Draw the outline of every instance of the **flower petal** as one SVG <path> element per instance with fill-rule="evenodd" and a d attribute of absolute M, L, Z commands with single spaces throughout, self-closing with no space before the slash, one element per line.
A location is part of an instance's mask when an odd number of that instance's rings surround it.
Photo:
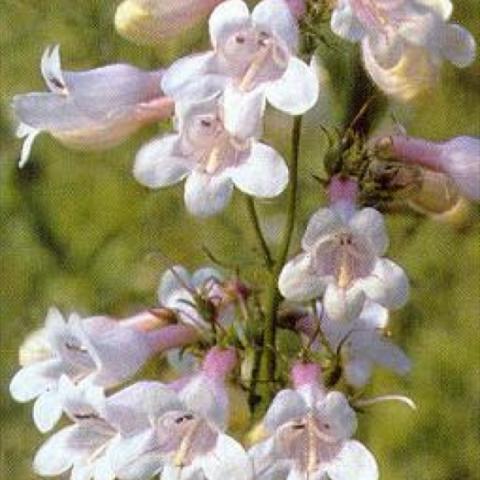
<path fill-rule="evenodd" d="M 268 102 L 277 109 L 282 111 L 291 115 L 299 115 L 303 114 L 309 110 L 316 104 L 319 94 L 319 80 L 314 70 L 301 60 L 292 56 L 289 61 L 287 69 L 281 78 L 269 84 L 266 89 L 266 94 Z"/>
<path fill-rule="evenodd" d="M 185 185 L 185 201 L 187 209 L 191 214 L 200 217 L 208 217 L 220 213 L 226 206 L 230 200 L 233 190 L 233 184 L 229 177 L 222 175 L 210 175 L 197 171 L 193 171 L 187 178 Z"/>
<path fill-rule="evenodd" d="M 366 33 L 366 32 L 362 25 L 352 10 L 349 0 L 339 0 L 337 6 L 333 11 L 331 19 L 331 30 L 337 35 L 352 42 L 356 42 L 362 39 Z"/>
<path fill-rule="evenodd" d="M 386 250 L 387 250 L 389 241 L 385 226 L 383 214 L 372 208 L 364 208 L 357 212 L 349 222 L 350 226 L 354 232 L 361 236 L 367 237 L 371 244 L 377 256 L 383 256 Z"/>
<path fill-rule="evenodd" d="M 223 276 L 215 268 L 209 267 L 205 267 L 200 269 L 196 270 L 192 276 L 192 284 L 196 289 L 201 288 L 208 284 L 212 281 L 219 282 L 223 281 Z"/>
<path fill-rule="evenodd" d="M 167 270 L 162 276 L 158 290 L 158 298 L 161 305 L 169 308 L 171 296 L 181 290 L 193 289 L 193 286 L 190 274 L 187 269 L 180 265 L 175 265 Z M 188 298 L 191 299 L 191 294 L 188 293 Z"/>
<path fill-rule="evenodd" d="M 229 436 L 224 434 L 219 434 L 217 440 L 215 448 L 211 453 L 201 457 L 199 464 L 201 464 L 204 473 L 208 480 L 253 480 L 253 466 L 250 459 L 244 449 L 239 443 Z"/>
<path fill-rule="evenodd" d="M 27 162 L 30 156 L 32 147 L 35 139 L 42 131 L 41 129 L 37 129 L 30 126 L 24 123 L 20 123 L 16 133 L 17 137 L 24 139 L 22 147 L 21 152 L 19 163 L 19 168 L 23 168 Z"/>
<path fill-rule="evenodd" d="M 289 174 L 287 165 L 281 156 L 271 147 L 262 143 L 254 142 L 251 149 L 250 155 L 246 162 L 237 167 L 232 168 L 230 171 L 231 178 L 236 186 L 246 194 L 262 198 L 271 198 L 277 196 L 284 191 L 288 183 Z"/>
<path fill-rule="evenodd" d="M 190 169 L 187 165 L 187 160 L 178 150 L 179 135 L 168 135 L 166 137 L 152 141 L 142 147 L 136 155 L 135 163 L 133 173 L 135 178 L 142 184 L 150 188 L 156 188 L 169 186 L 179 182 L 187 175 Z"/>
<path fill-rule="evenodd" d="M 326 397 L 317 404 L 317 411 L 322 420 L 322 422 L 329 425 L 328 432 L 338 440 L 345 440 L 351 438 L 357 427 L 357 419 L 354 410 L 351 408 L 345 395 L 339 392 L 329 392 Z"/>
<path fill-rule="evenodd" d="M 279 278 L 279 289 L 282 295 L 289 300 L 298 301 L 304 301 L 311 300 L 319 296 L 324 292 L 326 285 L 323 278 L 311 272 L 309 256 L 306 254 L 302 254 L 289 261 L 283 268 Z"/>
<path fill-rule="evenodd" d="M 319 239 L 320 236 L 324 236 L 332 234 L 342 229 L 346 226 L 342 218 L 337 212 L 336 210 L 329 208 L 321 208 L 311 217 L 302 240 L 302 248 L 307 251 L 311 249 Z"/>
<path fill-rule="evenodd" d="M 290 389 L 283 389 L 275 397 L 269 407 L 263 422 L 265 426 L 270 432 L 274 432 L 279 426 L 296 417 L 300 417 L 304 415 L 308 409 L 307 405 L 300 393 Z"/>
<path fill-rule="evenodd" d="M 216 7 L 212 13 L 209 20 L 209 27 L 210 39 L 213 47 L 217 48 L 218 44 L 223 42 L 227 37 L 236 31 L 248 26 L 250 22 L 250 13 L 247 4 L 240 0 L 227 0 Z"/>
<path fill-rule="evenodd" d="M 368 382 L 372 374 L 373 365 L 371 360 L 363 356 L 357 355 L 358 356 L 353 355 L 348 358 L 344 367 L 345 375 L 346 380 L 348 384 L 353 386 L 357 388 L 361 388 L 365 386 Z"/>
<path fill-rule="evenodd" d="M 417 0 L 417 3 L 421 3 L 434 11 L 441 16 L 443 20 L 448 21 L 452 14 L 453 6 L 451 0 Z"/>
<path fill-rule="evenodd" d="M 369 358 L 376 363 L 395 372 L 400 375 L 405 375 L 411 370 L 411 361 L 403 351 L 391 342 L 378 338 L 374 341 L 369 342 L 369 346 L 364 351 Z"/>
<path fill-rule="evenodd" d="M 36 426 L 40 432 L 45 433 L 51 430 L 55 426 L 62 416 L 62 403 L 56 391 L 46 391 L 38 397 L 34 404 L 33 411 L 33 418 Z"/>
<path fill-rule="evenodd" d="M 377 462 L 371 453 L 361 443 L 352 440 L 345 443 L 345 444 L 337 457 L 327 469 L 328 475 L 334 480 L 349 480 L 356 478 L 364 480 L 378 480 L 379 476 Z"/>
<path fill-rule="evenodd" d="M 378 260 L 375 264 L 372 274 L 368 277 L 360 279 L 355 282 L 355 286 L 363 290 L 368 298 L 390 309 L 394 309 L 402 307 L 408 300 L 409 294 L 409 281 L 403 269 L 390 260 L 382 258 Z"/>
<path fill-rule="evenodd" d="M 328 317 L 333 320 L 343 322 L 351 321 L 357 318 L 360 314 L 363 308 L 365 301 L 365 295 L 361 288 L 352 287 L 347 289 L 338 287 L 336 284 L 330 283 L 327 287 L 324 295 L 323 304 Z"/>
<path fill-rule="evenodd" d="M 476 41 L 472 34 L 464 28 L 456 24 L 452 24 L 446 26 L 443 32 L 443 38 L 442 53 L 451 63 L 460 68 L 467 67 L 474 62 L 476 54 Z"/>
<path fill-rule="evenodd" d="M 296 20 L 292 14 L 287 4 L 284 0 L 263 0 L 257 4 L 252 13 L 252 22 L 259 31 L 265 30 L 274 34 L 287 45 L 291 52 L 296 52 L 298 48 L 299 36 L 298 28 Z"/>
<path fill-rule="evenodd" d="M 59 52 L 60 46 L 57 44 L 46 49 L 43 54 L 41 61 L 41 69 L 42 75 L 49 89 L 54 92 L 65 94 L 67 93 L 67 87 L 63 75 L 61 67 L 60 54 Z"/>

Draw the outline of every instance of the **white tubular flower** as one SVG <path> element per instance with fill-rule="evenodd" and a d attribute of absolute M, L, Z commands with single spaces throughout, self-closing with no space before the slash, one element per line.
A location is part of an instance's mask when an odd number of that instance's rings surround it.
<path fill-rule="evenodd" d="M 175 325 L 152 331 L 143 331 L 130 325 L 105 317 L 93 317 L 82 319 L 76 314 L 72 314 L 66 321 L 57 309 L 51 308 L 48 313 L 44 328 L 29 339 L 21 350 L 22 369 L 17 372 L 10 384 L 10 392 L 13 398 L 20 402 L 28 402 L 35 399 L 33 415 L 36 426 L 43 432 L 50 430 L 62 416 L 62 406 L 58 391 L 59 380 L 64 374 L 75 383 L 81 382 L 88 383 L 107 388 L 120 384 L 136 373 L 144 364 L 148 358 L 156 352 L 193 342 L 198 336 L 194 329 L 181 325 Z"/>
<path fill-rule="evenodd" d="M 165 386 L 152 382 L 140 382 L 125 389 L 108 398 L 104 396 L 102 389 L 86 383 L 76 386 L 64 375 L 60 380 L 59 391 L 63 408 L 67 415 L 74 423 L 54 434 L 38 451 L 34 460 L 34 469 L 41 476 L 58 476 L 71 470 L 71 480 L 114 480 L 115 476 L 109 461 L 109 452 L 120 439 L 120 435 L 133 435 L 150 428 L 150 419 L 159 413 L 155 408 L 158 398 L 162 398 L 162 404 L 175 404 L 175 394 Z"/>
<path fill-rule="evenodd" d="M 176 108 L 178 134 L 170 135 L 153 141 L 143 147 L 137 155 L 134 170 L 135 178 L 141 183 L 151 188 L 165 187 L 177 183 L 186 177 L 184 197 L 187 209 L 194 215 L 203 217 L 217 214 L 225 208 L 231 197 L 234 185 L 246 194 L 264 198 L 270 198 L 279 195 L 285 188 L 288 182 L 288 169 L 284 160 L 273 148 L 256 140 L 260 127 L 262 104 L 258 102 L 249 103 L 245 108 L 239 108 L 234 115 L 228 115 L 219 101 L 218 95 L 198 103 L 177 104 Z"/>
<path fill-rule="evenodd" d="M 367 298 L 389 309 L 402 307 L 408 299 L 409 287 L 408 280 L 403 270 L 390 260 L 382 258 L 388 246 L 383 217 L 376 209 L 366 208 L 356 212 L 334 203 L 330 208 L 320 209 L 310 220 L 302 241 L 303 252 L 284 266 L 279 279 L 279 289 L 283 296 L 290 300 L 305 301 L 323 296 L 323 302 L 328 318 L 345 321 L 352 320 L 359 315 Z"/>
<path fill-rule="evenodd" d="M 102 150 L 119 144 L 142 126 L 171 116 L 173 112 L 173 101 L 162 94 L 160 87 L 161 71 L 146 72 L 128 64 L 116 64 L 81 72 L 63 71 L 60 64 L 59 45 L 46 50 L 41 60 L 41 71 L 50 92 L 38 92 L 18 95 L 13 98 L 13 108 L 16 116 L 21 122 L 17 133 L 19 137 L 25 137 L 20 163 L 20 168 L 27 162 L 34 139 L 40 132 L 47 132 L 69 147 L 80 149 Z"/>
<path fill-rule="evenodd" d="M 248 456 L 240 444 L 224 433 L 228 407 L 227 395 L 224 384 L 225 375 L 232 369 L 236 362 L 236 355 L 234 350 L 211 349 L 207 356 L 200 373 L 194 376 L 179 389 L 176 402 L 165 406 L 156 416 L 152 428 L 140 434 L 123 438 L 110 453 L 111 466 L 119 480 L 147 480 L 160 472 L 162 480 L 253 480 L 252 466 Z M 162 403 L 162 396 L 157 400 Z"/>
<path fill-rule="evenodd" d="M 325 392 L 318 382 L 319 366 L 312 364 L 296 364 L 292 373 L 295 389 L 281 390 L 274 399 L 264 419 L 264 426 L 269 435 L 265 441 L 253 446 L 249 452 L 254 464 L 254 469 L 257 480 L 322 480 L 327 477 L 333 480 L 377 480 L 379 475 L 376 461 L 372 454 L 359 442 L 351 439 L 356 429 L 357 423 L 355 413 L 349 405 L 345 396 L 339 392 Z"/>
<path fill-rule="evenodd" d="M 276 108 L 292 115 L 303 114 L 317 102 L 319 91 L 318 80 L 313 70 L 305 63 L 295 56 L 298 45 L 298 29 L 296 21 L 285 0 L 264 0 L 257 4 L 251 14 L 245 2 L 241 0 L 227 0 L 216 7 L 210 18 L 209 24 L 211 42 L 214 50 L 204 54 L 184 58 L 174 63 L 167 71 L 162 80 L 162 88 L 171 98 L 194 97 L 205 91 L 206 83 L 212 88 L 222 90 L 226 84 L 237 93 L 231 102 L 227 102 L 227 108 L 235 111 L 238 107 L 238 101 L 258 101 L 258 98 L 242 94 L 257 90 Z"/>
<path fill-rule="evenodd" d="M 345 379 L 351 385 L 358 388 L 365 386 L 370 378 L 375 364 L 391 370 L 400 375 L 405 375 L 410 371 L 411 363 L 405 353 L 388 339 L 385 332 L 389 319 L 389 314 L 387 309 L 368 300 L 358 318 L 350 322 L 340 322 L 332 320 L 325 315 L 320 318 L 316 316 L 303 318 L 298 321 L 297 328 L 304 332 L 313 341 L 320 325 L 333 351 L 340 349 Z M 312 347 L 317 348 L 322 348 L 319 341 L 314 341 Z M 319 303 L 318 312 L 323 308 Z"/>
<path fill-rule="evenodd" d="M 354 42 L 361 41 L 364 63 L 373 80 L 388 94 L 404 100 L 409 100 L 428 87 L 435 78 L 441 61 L 446 59 L 458 67 L 465 67 L 471 64 L 475 57 L 476 44 L 472 35 L 459 25 L 448 23 L 453 9 L 451 0 L 338 0 L 331 19 L 331 28 L 337 35 Z"/>

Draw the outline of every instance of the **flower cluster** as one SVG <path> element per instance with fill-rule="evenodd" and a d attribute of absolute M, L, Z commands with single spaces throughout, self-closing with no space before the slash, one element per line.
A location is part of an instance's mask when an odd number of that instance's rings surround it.
<path fill-rule="evenodd" d="M 35 136 L 46 131 L 70 148 L 103 149 L 116 145 L 144 125 L 173 117 L 173 133 L 162 135 L 143 146 L 135 156 L 133 177 L 148 188 L 169 187 L 184 180 L 185 209 L 199 218 L 218 214 L 228 205 L 235 187 L 246 195 L 258 198 L 275 198 L 290 186 L 284 236 L 276 255 L 269 249 L 253 199 L 248 198 L 249 214 L 262 251 L 267 283 L 261 286 L 246 280 L 239 270 L 228 276 L 209 266 L 192 273 L 179 264 L 166 270 L 158 289 L 158 304 L 123 319 L 102 315 L 83 318 L 75 312 L 66 318 L 55 308 L 49 309 L 44 327 L 30 335 L 20 349 L 20 369 L 9 384 L 12 397 L 21 403 L 34 400 L 33 421 L 41 433 L 51 432 L 64 414 L 71 422 L 52 435 L 38 450 L 33 469 L 41 476 L 69 475 L 72 480 L 147 480 L 159 474 L 162 480 L 377 480 L 380 472 L 373 454 L 353 437 L 357 427 L 357 409 L 386 400 L 398 400 L 414 407 L 412 400 L 396 394 L 365 400 L 362 389 L 369 383 L 375 365 L 406 375 L 412 362 L 388 336 L 390 311 L 402 308 L 409 300 L 409 281 L 403 269 L 386 256 L 389 242 L 383 213 L 361 203 L 362 182 L 375 161 L 415 168 L 421 189 L 433 178 L 450 182 L 458 198 L 480 201 L 480 140 L 465 135 L 440 144 L 399 134 L 360 138 L 361 149 L 347 149 L 351 131 L 346 134 L 334 168 L 325 159 L 329 203 L 311 216 L 301 241 L 301 253 L 288 257 L 295 221 L 301 116 L 314 107 L 321 93 L 316 62 L 310 63 L 302 50 L 301 20 L 315 1 L 261 0 L 251 11 L 243 0 L 179 0 L 174 3 L 126 0 L 118 8 L 115 20 L 119 33 L 140 43 L 156 42 L 188 30 L 210 14 L 208 23 L 211 50 L 181 58 L 168 67 L 148 72 L 130 65 L 116 64 L 84 72 L 62 71 L 58 46 L 46 50 L 41 62 L 41 71 L 50 92 L 16 95 L 12 104 L 19 121 L 18 135 L 25 138 L 19 166 L 27 162 Z M 364 64 L 375 83 L 390 96 L 411 99 L 437 71 L 442 58 L 462 67 L 473 61 L 475 41 L 463 27 L 448 23 L 452 8 L 450 0 L 337 0 L 331 13 L 331 30 L 346 39 L 360 42 Z M 290 168 L 280 153 L 262 140 L 265 114 L 271 107 L 294 117 L 293 154 Z M 281 328 L 301 341 L 285 369 L 278 367 L 276 331 Z M 153 380 L 127 384 L 153 359 L 161 358 Z M 241 444 L 247 437 L 252 441 L 248 448 Z"/>

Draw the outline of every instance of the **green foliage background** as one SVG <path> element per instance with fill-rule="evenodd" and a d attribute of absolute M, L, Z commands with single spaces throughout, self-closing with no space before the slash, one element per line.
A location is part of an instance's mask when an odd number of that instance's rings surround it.
<path fill-rule="evenodd" d="M 28 333 L 41 324 L 49 305 L 85 313 L 103 312 L 124 315 L 155 303 L 155 291 L 160 273 L 166 268 L 162 254 L 192 268 L 208 262 L 200 248 L 204 244 L 218 255 L 242 266 L 251 280 L 262 280 L 255 262 L 255 243 L 238 193 L 223 216 L 201 222 L 185 214 L 180 186 L 166 191 L 148 191 L 136 183 L 130 173 L 136 149 L 159 130 L 156 126 L 145 130 L 121 146 L 106 153 L 95 154 L 69 151 L 46 135 L 38 137 L 29 166 L 20 172 L 16 167 L 20 143 L 14 137 L 9 104 L 12 94 L 44 89 L 39 70 L 39 60 L 46 45 L 61 42 L 65 68 L 82 69 L 123 61 L 154 68 L 191 49 L 192 37 L 174 45 L 161 45 L 157 50 L 133 45 L 116 35 L 112 23 L 115 1 L 21 0 L 0 0 L 1 83 L 0 154 L 0 320 L 1 331 L 0 398 L 1 443 L 0 478 L 7 480 L 35 479 L 30 467 L 34 451 L 44 441 L 31 422 L 31 405 L 16 405 L 8 396 L 8 383 L 17 368 L 17 348 Z M 478 480 L 480 468 L 479 408 L 480 388 L 479 354 L 480 278 L 479 215 L 477 211 L 462 229 L 411 214 L 389 216 L 392 246 L 389 254 L 408 270 L 413 285 L 411 303 L 392 318 L 392 329 L 415 363 L 410 377 L 401 380 L 382 371 L 376 375 L 372 393 L 402 392 L 415 398 L 420 409 L 415 414 L 397 405 L 377 406 L 361 417 L 359 434 L 379 458 L 383 480 Z M 462 72 L 446 66 L 439 87 L 431 91 L 428 99 L 415 108 L 396 108 L 396 115 L 411 133 L 439 140 L 460 134 L 480 135 L 480 61 L 473 66 Z M 308 115 L 302 148 L 299 223 L 294 249 L 298 249 L 298 237 L 308 217 L 324 199 L 312 174 L 320 172 L 324 138 L 317 124 L 323 119 L 320 108 Z M 455 19 L 467 26 L 480 39 L 480 8 L 477 0 L 456 1 Z M 272 112 L 267 121 L 266 137 L 288 156 L 287 127 L 280 115 Z M 284 196 L 261 207 L 270 236 L 274 239 L 285 200 Z M 331 77 L 334 90 L 348 93 L 351 80 Z M 339 43 L 339 48 L 350 51 L 345 44 Z"/>

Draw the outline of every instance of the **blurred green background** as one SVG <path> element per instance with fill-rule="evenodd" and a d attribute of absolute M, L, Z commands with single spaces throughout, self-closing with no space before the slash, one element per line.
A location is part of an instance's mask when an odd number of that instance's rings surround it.
<path fill-rule="evenodd" d="M 220 257 L 242 266 L 253 281 L 257 277 L 255 245 L 240 196 L 236 195 L 223 216 L 201 222 L 185 214 L 181 186 L 164 191 L 148 191 L 135 182 L 130 172 L 136 150 L 159 130 L 155 127 L 144 130 L 122 146 L 100 154 L 72 152 L 44 134 L 37 139 L 29 165 L 20 172 L 17 167 L 20 142 L 15 139 L 9 104 L 12 94 L 44 89 L 38 65 L 45 46 L 60 42 L 65 69 L 83 69 L 123 61 L 149 68 L 168 63 L 173 58 L 190 50 L 186 43 L 149 48 L 137 47 L 116 35 L 113 25 L 114 1 L 24 0 L 0 0 L 1 83 L 0 118 L 0 317 L 1 334 L 0 395 L 1 446 L 0 479 L 23 480 L 35 478 L 30 467 L 34 451 L 44 441 L 31 422 L 31 405 L 16 405 L 8 395 L 8 382 L 17 369 L 17 350 L 26 335 L 41 324 L 50 305 L 87 314 L 102 312 L 124 315 L 155 303 L 155 293 L 159 276 L 166 267 L 163 255 L 192 268 L 208 262 L 200 247 L 207 246 Z M 376 376 L 372 393 L 401 392 L 415 398 L 420 410 L 415 414 L 396 404 L 373 407 L 361 418 L 359 434 L 378 457 L 383 480 L 472 480 L 480 478 L 480 340 L 480 224 L 478 210 L 460 228 L 412 214 L 388 216 L 392 246 L 389 255 L 407 269 L 413 286 L 410 304 L 392 317 L 392 329 L 398 342 L 405 347 L 415 364 L 411 375 L 403 380 L 381 371 Z M 464 72 L 445 66 L 440 84 L 415 108 L 395 107 L 395 115 L 413 134 L 439 140 L 460 134 L 480 135 L 480 65 L 478 61 Z M 324 199 L 321 190 L 311 174 L 320 173 L 324 139 L 318 126 L 323 114 L 320 107 L 308 115 L 302 149 L 299 217 L 294 249 L 298 249 L 298 237 L 309 216 Z M 480 37 L 480 7 L 477 0 L 457 1 L 454 17 Z M 288 156 L 287 125 L 279 114 L 269 113 L 265 136 Z M 260 206 L 270 239 L 276 238 L 285 196 Z M 334 77 L 333 86 L 337 92 L 349 92 L 351 79 Z"/>

